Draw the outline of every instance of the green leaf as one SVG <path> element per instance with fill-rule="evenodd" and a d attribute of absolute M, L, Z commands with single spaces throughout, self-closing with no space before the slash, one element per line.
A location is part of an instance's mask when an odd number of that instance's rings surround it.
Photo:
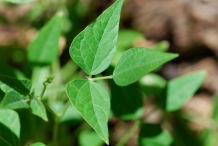
<path fill-rule="evenodd" d="M 25 3 L 30 2 L 35 0 L 1 0 L 4 1 L 20 4 L 21 3 Z"/>
<path fill-rule="evenodd" d="M 206 76 L 206 72 L 204 71 L 201 71 L 192 73 L 186 75 L 173 79 L 168 82 L 167 89 L 167 93 L 166 98 L 167 96 L 166 103 L 166 110 L 169 111 L 173 111 L 177 110 L 183 106 L 194 94 L 196 92 L 203 82 Z"/>
<path fill-rule="evenodd" d="M 158 75 L 156 74 L 150 73 L 146 75 L 139 80 L 139 82 L 141 86 L 142 91 L 146 94 L 144 95 L 154 95 L 158 97 L 160 97 L 164 96 L 165 86 L 166 88 L 167 82 L 165 79 Z"/>
<path fill-rule="evenodd" d="M 173 140 L 170 134 L 166 131 L 162 129 L 160 125 L 156 124 L 143 123 L 141 127 L 139 136 L 138 141 L 139 139 L 139 145 L 142 146 L 170 146 L 173 141 Z"/>
<path fill-rule="evenodd" d="M 13 109 L 25 108 L 29 108 L 29 106 L 27 102 L 27 99 L 22 98 L 22 97 L 19 93 L 12 91 L 11 91 L 7 93 L 6 92 L 5 96 L 1 102 L 1 107 Z"/>
<path fill-rule="evenodd" d="M 31 146 L 46 146 L 46 145 L 40 142 L 36 142 L 38 143 L 31 144 Z"/>
<path fill-rule="evenodd" d="M 213 105 L 212 118 L 213 119 L 217 122 L 218 122 L 218 94 L 215 94 L 213 98 Z"/>
<path fill-rule="evenodd" d="M 0 75 L 0 89 L 5 92 L 13 91 L 18 92 L 21 94 L 25 96 L 29 94 L 30 92 L 31 85 L 31 81 L 26 79 L 22 79 L 22 80 L 6 76 L 2 75 Z"/>
<path fill-rule="evenodd" d="M 109 83 L 111 91 L 111 109 L 114 115 L 124 120 L 132 120 L 140 118 L 142 116 L 143 110 L 142 95 L 140 89 L 137 84 L 133 84 L 128 86 L 122 87 L 116 85 L 113 80 L 109 80 Z"/>
<path fill-rule="evenodd" d="M 82 131 L 80 135 L 79 136 L 79 144 L 82 146 L 102 146 L 103 144 L 102 138 L 101 140 L 98 135 L 93 131 L 91 131 L 85 130 L 87 131 Z"/>
<path fill-rule="evenodd" d="M 67 84 L 67 93 L 69 98 L 72 103 L 80 113 L 82 116 L 89 124 L 107 144 L 109 143 L 108 136 L 108 127 L 107 125 L 110 108 L 110 99 L 108 93 L 98 84 L 94 82 L 87 80 L 75 80 Z"/>
<path fill-rule="evenodd" d="M 123 54 L 123 55 L 116 66 L 114 71 L 113 74 L 113 78 L 116 84 L 120 86 L 125 86 L 135 82 L 136 81 L 144 76 L 144 75 L 160 66 L 161 65 L 177 57 L 178 56 L 177 54 L 167 53 L 163 53 L 158 51 L 142 48 L 133 48 L 128 50 Z"/>
<path fill-rule="evenodd" d="M 144 37 L 143 33 L 139 32 L 135 30 L 129 29 L 123 29 L 119 31 L 117 44 L 117 48 L 120 50 L 124 50 L 129 48 L 133 46 L 134 41 L 137 39 L 144 38 Z"/>
<path fill-rule="evenodd" d="M 168 50 L 169 46 L 169 42 L 165 41 L 162 41 L 158 43 L 154 46 L 155 51 L 156 50 L 162 52 L 166 52 Z"/>
<path fill-rule="evenodd" d="M 30 44 L 28 48 L 28 60 L 34 63 L 50 63 L 55 60 L 58 56 L 59 46 L 59 40 L 61 33 L 61 28 L 63 20 L 63 13 L 59 12 L 40 30 L 38 35 L 37 36 Z"/>
<path fill-rule="evenodd" d="M 18 114 L 14 111 L 9 109 L 2 109 L 1 107 L 0 112 L 0 124 L 4 125 L 8 130 L 10 130 L 18 139 L 20 136 L 20 122 Z M 0 140 L 2 140 L 2 133 L 0 133 L 0 138 L 1 136 Z"/>
<path fill-rule="evenodd" d="M 115 3 L 106 10 L 92 23 L 83 30 L 80 34 L 76 36 L 71 45 L 70 50 L 70 55 L 74 62 L 82 68 L 87 74 L 91 75 L 95 75 L 102 72 L 103 71 L 107 68 L 112 60 L 113 57 L 116 50 L 116 45 L 117 41 L 118 31 L 120 15 L 121 8 L 124 0 L 117 0 Z"/>
<path fill-rule="evenodd" d="M 48 121 L 46 110 L 42 102 L 43 101 L 41 101 L 38 99 L 34 97 L 31 101 L 30 106 L 31 109 L 33 114 L 37 115 L 38 116 L 43 119 L 43 120 Z"/>
<path fill-rule="evenodd" d="M 122 29 L 124 30 L 120 30 L 118 36 L 117 45 L 117 49 L 114 56 L 112 61 L 111 64 L 114 68 L 115 67 L 117 63 L 125 51 L 127 49 L 133 46 L 135 40 L 139 39 L 144 38 L 143 34 L 137 31 L 129 29 Z"/>

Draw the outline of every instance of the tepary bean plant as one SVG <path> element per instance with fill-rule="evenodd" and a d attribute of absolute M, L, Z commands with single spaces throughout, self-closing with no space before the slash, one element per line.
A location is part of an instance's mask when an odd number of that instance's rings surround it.
<path fill-rule="evenodd" d="M 109 67 L 116 51 L 121 8 L 124 0 L 118 0 L 102 13 L 94 22 L 89 25 L 80 33 L 73 40 L 69 50 L 70 55 L 72 59 L 87 75 L 82 79 L 71 80 L 66 86 L 66 92 L 70 102 L 68 102 L 62 112 L 58 113 L 49 106 L 44 96 L 48 84 L 50 84 L 55 76 L 48 77 L 43 83 L 42 91 L 36 87 L 41 86 L 42 82 L 37 76 L 38 74 L 39 65 L 43 64 L 49 65 L 57 59 L 58 55 L 58 40 L 61 34 L 61 26 L 63 22 L 63 14 L 59 13 L 52 18 L 39 32 L 36 38 L 30 43 L 27 56 L 30 63 L 34 71 L 32 80 L 24 79 L 17 79 L 4 75 L 0 75 L 0 88 L 5 94 L 1 102 L 0 115 L 0 145 L 18 145 L 18 140 L 20 136 L 20 126 L 19 117 L 15 110 L 22 108 L 30 109 L 33 114 L 41 118 L 45 121 L 49 121 L 46 110 L 50 112 L 54 119 L 53 145 L 58 145 L 58 125 L 60 120 L 64 115 L 69 104 L 72 104 L 85 120 L 95 131 L 104 142 L 109 145 L 109 131 L 108 126 L 109 114 L 112 108 L 114 115 L 122 119 L 131 120 L 138 120 L 140 123 L 140 131 L 138 139 L 139 145 L 154 146 L 155 144 L 160 145 L 169 145 L 173 143 L 173 137 L 165 130 L 163 130 L 160 124 L 143 123 L 142 118 L 142 113 L 135 110 L 143 107 L 140 91 L 132 84 L 139 80 L 144 84 L 143 79 L 145 75 L 178 56 L 177 54 L 170 53 L 166 53 L 146 48 L 139 47 L 135 48 L 131 48 L 124 52 L 112 71 L 106 71 Z M 180 77 L 176 78 L 164 83 L 163 90 L 160 94 L 164 102 L 157 106 L 167 113 L 175 111 L 181 108 L 190 97 L 195 93 L 202 83 L 206 75 L 204 71 L 200 71 Z M 99 81 L 109 79 L 106 89 Z M 151 137 L 153 131 L 157 131 L 161 134 Z M 110 72 L 109 76 L 102 76 L 102 72 Z M 39 142 L 31 145 L 38 146 L 44 146 Z M 133 109 L 134 112 L 130 115 L 127 111 Z M 125 145 L 125 142 L 121 141 L 118 145 Z M 118 99 L 123 95 L 127 99 Z M 138 96 L 141 98 L 132 98 Z M 114 97 L 117 98 L 114 103 Z M 130 104 L 131 101 L 134 105 Z"/>

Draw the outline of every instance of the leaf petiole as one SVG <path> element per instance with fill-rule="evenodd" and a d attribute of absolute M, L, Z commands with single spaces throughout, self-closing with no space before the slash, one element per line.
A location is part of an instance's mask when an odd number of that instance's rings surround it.
<path fill-rule="evenodd" d="M 101 80 L 106 79 L 112 79 L 114 77 L 111 75 L 109 76 L 105 76 L 101 77 L 91 78 L 87 77 L 88 80 L 91 81 Z"/>

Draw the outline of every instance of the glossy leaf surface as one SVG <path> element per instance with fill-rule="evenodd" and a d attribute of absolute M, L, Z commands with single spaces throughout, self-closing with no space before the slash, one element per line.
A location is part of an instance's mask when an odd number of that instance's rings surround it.
<path fill-rule="evenodd" d="M 176 78 L 169 81 L 167 87 L 167 91 L 166 110 L 169 111 L 173 111 L 177 110 L 183 106 L 194 94 L 196 92 L 203 82 L 206 76 L 206 72 L 202 71 L 198 71 L 200 72 L 196 72 L 182 76 Z"/>
<path fill-rule="evenodd" d="M 106 10 L 92 23 L 88 26 L 78 35 L 76 37 L 73 41 L 70 48 L 70 55 L 77 65 L 79 65 L 87 74 L 91 75 L 95 75 L 102 72 L 103 71 L 108 67 L 111 62 L 113 57 L 116 50 L 116 46 L 118 33 L 118 29 L 120 16 L 120 13 L 123 2 L 123 0 L 117 0 L 115 3 Z"/>
<path fill-rule="evenodd" d="M 130 84 L 136 81 L 144 76 L 144 75 L 160 66 L 165 63 L 177 57 L 179 55 L 170 53 L 164 53 L 157 51 L 152 50 L 143 48 L 134 48 L 127 50 L 123 55 L 116 66 L 114 71 L 113 74 L 113 78 L 116 84 L 120 86 L 125 86 Z"/>
<path fill-rule="evenodd" d="M 29 106 L 26 99 L 22 98 L 22 97 L 19 93 L 12 91 L 11 91 L 7 93 L 6 92 L 5 96 L 1 102 L 1 107 L 12 109 L 28 108 L 29 108 Z"/>
<path fill-rule="evenodd" d="M 28 58 L 31 62 L 38 63 L 50 63 L 55 60 L 58 56 L 59 46 L 59 40 L 61 33 L 61 27 L 63 20 L 63 14 L 60 12 L 53 17 L 39 32 L 37 36 L 30 44 L 28 48 Z"/>
<path fill-rule="evenodd" d="M 42 102 L 43 101 L 38 100 L 40 99 L 34 98 L 31 100 L 30 106 L 33 114 L 37 115 L 38 116 L 43 119 L 43 120 L 48 121 L 46 110 Z"/>
<path fill-rule="evenodd" d="M 82 116 L 91 126 L 98 134 L 107 144 L 109 143 L 108 136 L 108 125 L 107 127 L 108 118 L 110 107 L 110 99 L 108 94 L 103 87 L 96 83 L 88 80 L 75 80 L 67 84 L 67 93 L 69 98 L 72 103 L 80 113 Z"/>

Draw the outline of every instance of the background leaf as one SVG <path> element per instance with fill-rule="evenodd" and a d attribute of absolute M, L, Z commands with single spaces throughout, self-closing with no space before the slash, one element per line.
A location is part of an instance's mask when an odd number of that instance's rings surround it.
<path fill-rule="evenodd" d="M 14 90 L 12 91 L 19 92 L 21 94 L 26 96 L 27 95 L 30 93 L 31 83 L 31 81 L 27 79 L 23 79 L 21 80 L 14 78 L 3 75 L 0 75 L 0 86 L 1 90 L 5 91 L 3 92 L 8 92 Z"/>
<path fill-rule="evenodd" d="M 133 46 L 133 45 L 136 40 L 143 39 L 144 37 L 144 35 L 142 33 L 135 30 L 129 29 L 123 29 L 119 31 L 117 43 L 117 49 L 114 56 L 112 61 L 111 64 L 114 68 L 115 67 L 117 63 L 123 54 L 126 50 L 127 49 Z"/>
<path fill-rule="evenodd" d="M 63 20 L 63 13 L 61 12 L 59 12 L 40 30 L 38 35 L 30 44 L 28 48 L 28 60 L 34 63 L 50 63 L 55 60 L 58 56 L 59 45 L 59 40 L 61 33 L 61 28 Z"/>
<path fill-rule="evenodd" d="M 4 1 L 5 1 L 19 4 L 24 3 L 30 2 L 35 0 L 1 0 Z M 1 2 L 2 1 L 0 1 L 0 2 Z"/>
<path fill-rule="evenodd" d="M 142 104 L 143 106 L 142 99 L 142 95 L 140 89 L 137 84 L 133 84 L 128 86 L 122 87 L 116 85 L 113 80 L 109 80 L 109 83 L 111 91 L 111 109 L 114 115 L 124 120 L 132 120 L 140 118 L 142 115 L 143 111 Z"/>
<path fill-rule="evenodd" d="M 160 125 L 156 124 L 144 123 L 141 127 L 139 136 L 138 141 L 139 139 L 139 145 L 142 146 L 170 146 L 173 141 L 173 140 L 170 134 L 166 131 L 162 129 Z"/>
<path fill-rule="evenodd" d="M 139 80 L 140 85 L 142 90 L 145 94 L 146 95 L 154 95 L 158 97 L 164 96 L 165 86 L 166 88 L 167 82 L 165 79 L 158 75 L 156 74 L 150 73 L 146 75 Z"/>
<path fill-rule="evenodd" d="M 1 107 L 0 112 L 0 124 L 1 124 L 7 128 L 9 130 L 18 138 L 20 137 L 20 122 L 18 114 L 14 111 L 9 109 L 2 109 Z M 2 140 L 2 135 L 7 134 L 2 132 L 4 131 L 1 131 L 0 136 L 1 138 L 0 139 Z M 11 139 L 13 140 L 13 139 L 15 140 L 16 138 Z"/>
<path fill-rule="evenodd" d="M 169 111 L 173 111 L 177 110 L 183 106 L 194 94 L 201 85 L 203 82 L 206 76 L 206 72 L 202 71 L 198 71 L 200 72 L 196 72 L 182 76 L 179 77 L 171 80 L 168 82 L 167 89 L 167 93 L 166 98 L 167 96 L 166 103 L 166 110 Z"/>
<path fill-rule="evenodd" d="M 83 117 L 99 135 L 107 144 L 109 143 L 108 136 L 108 125 L 107 127 L 108 118 L 110 107 L 110 99 L 108 93 L 98 84 L 97 83 L 86 80 L 75 80 L 67 84 L 67 93 L 70 100 Z"/>
<path fill-rule="evenodd" d="M 157 51 L 152 50 L 143 48 L 134 48 L 127 50 L 123 55 L 116 66 L 114 71 L 113 74 L 113 78 L 116 84 L 120 86 L 125 86 L 130 84 L 136 81 L 141 78 L 147 73 L 153 70 L 163 64 L 177 57 L 179 55 L 170 53 L 164 53 Z"/>
<path fill-rule="evenodd" d="M 31 109 L 33 114 L 37 115 L 38 116 L 43 119 L 43 120 L 48 121 L 46 110 L 42 102 L 43 101 L 41 101 L 38 99 L 34 97 L 31 101 L 30 106 Z"/>
<path fill-rule="evenodd" d="M 46 145 L 40 142 L 36 142 L 38 143 L 31 144 L 31 146 L 46 146 Z"/>
<path fill-rule="evenodd" d="M 1 107 L 13 109 L 25 108 L 29 108 L 29 106 L 27 102 L 28 100 L 21 97 L 21 95 L 16 92 L 12 91 L 11 91 L 7 93 L 6 93 L 2 101 L 1 102 Z"/>
<path fill-rule="evenodd" d="M 111 62 L 115 52 L 116 48 L 117 39 L 119 22 L 120 17 L 120 13 L 123 2 L 123 0 L 117 0 L 115 3 L 106 10 L 92 23 L 83 30 L 80 34 L 76 36 L 71 45 L 70 50 L 70 55 L 77 65 L 79 65 L 86 73 L 91 75 L 95 75 L 102 72 L 103 71 L 108 67 Z"/>
<path fill-rule="evenodd" d="M 96 134 L 96 132 L 89 130 L 84 130 L 80 133 L 79 138 L 79 144 L 82 146 L 102 146 L 103 144 L 103 142 L 101 138 Z"/>

